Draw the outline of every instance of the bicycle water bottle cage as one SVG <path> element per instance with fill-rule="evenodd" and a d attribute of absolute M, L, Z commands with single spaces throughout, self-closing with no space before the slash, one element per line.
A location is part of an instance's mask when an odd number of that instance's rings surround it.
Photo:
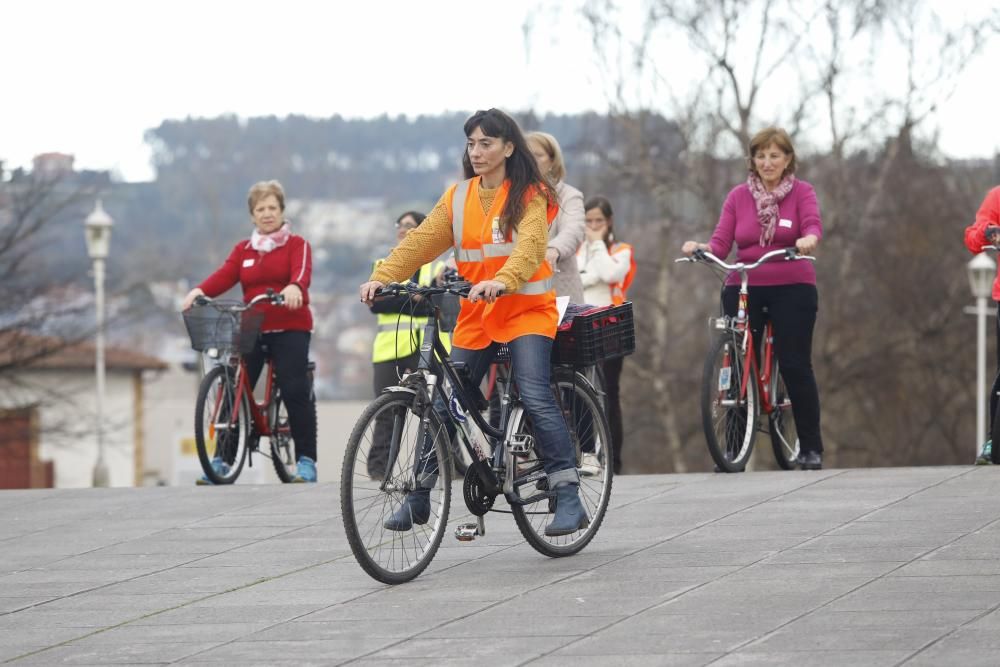
<path fill-rule="evenodd" d="M 478 385 L 473 385 L 471 379 L 470 372 L 465 362 L 453 362 L 453 365 L 460 380 L 467 396 L 471 399 L 474 408 L 481 412 L 489 408 L 489 401 L 486 399 Z"/>

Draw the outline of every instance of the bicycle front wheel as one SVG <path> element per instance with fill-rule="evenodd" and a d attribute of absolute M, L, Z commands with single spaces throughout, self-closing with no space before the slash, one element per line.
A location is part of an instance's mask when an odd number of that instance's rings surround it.
<path fill-rule="evenodd" d="M 545 526 L 554 519 L 548 499 L 526 505 L 512 504 L 511 509 L 516 523 L 525 540 L 538 552 L 551 557 L 568 556 L 579 552 L 593 539 L 600 527 L 609 505 L 613 474 L 613 461 L 610 429 L 597 394 L 583 375 L 562 367 L 553 370 L 553 383 L 576 453 L 578 470 L 584 455 L 591 455 L 596 464 L 580 477 L 579 496 L 589 519 L 589 526 L 568 535 L 550 537 L 545 535 Z M 512 415 L 508 433 L 531 433 L 530 417 L 519 406 Z M 531 494 L 534 484 L 521 495 Z M 530 458 L 523 465 L 530 466 Z"/>
<path fill-rule="evenodd" d="M 214 484 L 232 484 L 238 477 L 246 459 L 250 425 L 249 406 L 245 395 L 236 406 L 235 370 L 227 366 L 216 366 L 202 380 L 196 400 L 194 427 L 197 452 L 205 477 Z"/>
<path fill-rule="evenodd" d="M 448 433 L 435 411 L 409 391 L 395 391 L 382 394 L 363 412 L 350 436 L 342 466 L 341 489 L 342 519 L 352 552 L 363 569 L 376 580 L 389 584 L 397 584 L 412 580 L 426 568 L 434 557 L 446 529 L 450 503 L 451 481 L 451 465 Z M 408 494 L 419 487 L 429 492 L 430 515 L 420 518 L 414 512 L 411 529 L 403 531 L 388 529 L 384 524 L 403 504 Z M 421 414 L 414 413 L 413 408 L 418 403 L 423 405 Z M 425 415 L 427 419 L 426 429 L 421 422 Z"/>
<path fill-rule="evenodd" d="M 745 366 L 737 336 L 725 333 L 715 341 L 705 363 L 702 384 L 702 420 L 709 452 L 720 470 L 726 472 L 744 472 L 754 444 L 759 407 L 754 378 L 745 376 L 749 371 Z M 746 392 L 741 391 L 745 382 Z"/>
<path fill-rule="evenodd" d="M 773 366 L 771 378 L 771 397 L 773 409 L 769 416 L 769 428 L 771 443 L 777 464 L 784 470 L 791 470 L 796 467 L 800 449 L 791 403 L 785 383 L 780 373 L 778 363 L 775 359 Z"/>

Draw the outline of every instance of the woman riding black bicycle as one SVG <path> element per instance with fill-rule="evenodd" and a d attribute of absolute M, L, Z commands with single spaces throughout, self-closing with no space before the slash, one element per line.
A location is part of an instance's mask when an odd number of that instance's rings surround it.
<path fill-rule="evenodd" d="M 281 184 L 273 180 L 254 184 L 248 193 L 248 207 L 255 228 L 250 238 L 238 242 L 222 266 L 185 297 L 181 310 L 188 310 L 199 296 L 215 297 L 240 283 L 245 302 L 270 290 L 281 293 L 285 305 L 261 305 L 264 314 L 261 339 L 250 354 L 245 355 L 252 387 L 264 366 L 263 342 L 275 366 L 277 382 L 286 408 L 297 455 L 297 467 L 293 482 L 316 482 L 316 445 L 317 421 L 308 366 L 308 354 L 313 322 L 309 305 L 308 290 L 311 280 L 311 248 L 303 238 L 292 233 L 284 217 L 285 195 Z M 231 462 L 216 456 L 211 465 L 218 475 L 225 477 Z M 205 476 L 198 483 L 211 483 Z"/>
<path fill-rule="evenodd" d="M 463 164 L 466 180 L 448 189 L 420 227 L 409 234 L 360 288 L 361 300 L 368 304 L 387 283 L 404 281 L 419 267 L 454 246 L 458 271 L 473 284 L 467 300 L 463 300 L 453 339 L 452 360 L 465 364 L 473 387 L 482 380 L 500 343 L 509 345 L 513 375 L 540 447 L 549 486 L 556 494 L 555 516 L 544 532 L 548 536 L 571 535 L 589 522 L 579 497 L 575 452 L 566 423 L 550 387 L 550 355 L 558 321 L 551 267 L 545 260 L 548 226 L 559 210 L 551 186 L 541 174 L 514 119 L 497 109 L 476 112 L 464 125 L 467 141 Z M 427 522 L 430 515 L 430 491 L 435 481 L 436 461 L 425 466 L 420 488 L 408 493 L 402 505 L 384 524 L 388 530 L 405 531 Z M 440 403 L 438 411 L 448 410 Z"/>

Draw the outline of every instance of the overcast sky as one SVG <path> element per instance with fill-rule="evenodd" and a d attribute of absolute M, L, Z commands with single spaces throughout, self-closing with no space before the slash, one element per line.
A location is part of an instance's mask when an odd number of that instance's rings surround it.
<path fill-rule="evenodd" d="M 165 119 L 235 113 L 241 116 L 303 114 L 314 116 L 436 113 L 498 106 L 515 111 L 530 108 L 565 113 L 606 109 L 602 78 L 595 66 L 590 39 L 577 10 L 582 0 L 507 0 L 482 5 L 466 0 L 317 2 L 313 0 L 172 0 L 168 2 L 113 0 L 15 0 L 3 3 L 0 37 L 4 68 L 0 121 L 0 157 L 9 167 L 29 164 L 33 155 L 51 150 L 75 154 L 79 168 L 112 169 L 129 181 L 153 177 L 142 133 Z M 988 156 L 1000 149 L 1000 84 L 1000 46 L 995 44 L 963 74 L 956 92 L 935 117 L 945 152 L 957 157 Z M 536 18 L 527 51 L 523 24 L 530 11 Z M 641 3 L 637 0 L 629 11 L 637 13 Z M 974 4 L 988 6 L 988 0 L 970 0 Z"/>

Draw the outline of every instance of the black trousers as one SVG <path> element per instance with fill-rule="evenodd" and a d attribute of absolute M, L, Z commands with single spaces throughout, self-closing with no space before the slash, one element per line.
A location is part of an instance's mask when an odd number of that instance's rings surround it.
<path fill-rule="evenodd" d="M 814 284 L 789 284 L 783 285 L 749 287 L 749 317 L 754 340 L 760 344 L 765 323 L 768 318 L 773 324 L 774 346 L 780 369 L 792 403 L 793 414 L 802 452 L 823 452 L 820 425 L 820 406 L 818 390 L 811 362 L 811 348 L 818 307 L 818 293 Z M 728 286 L 723 289 L 722 298 L 724 313 L 735 317 L 738 308 L 739 287 Z"/>
<path fill-rule="evenodd" d="M 989 407 L 989 420 L 991 433 L 994 419 L 996 414 L 998 398 L 998 392 L 1000 392 L 1000 302 L 997 305 L 996 329 L 997 361 L 997 371 L 990 396 Z M 991 438 L 991 434 L 986 435 Z"/>
<path fill-rule="evenodd" d="M 606 413 L 611 433 L 613 460 L 613 469 L 615 474 L 621 473 L 622 459 L 623 431 L 622 414 L 620 400 L 620 378 L 623 366 L 624 356 L 603 363 L 602 368 L 604 379 L 604 386 L 606 406 Z"/>
<path fill-rule="evenodd" d="M 393 425 L 393 416 L 387 412 L 383 412 L 376 419 L 373 435 L 373 440 L 367 463 L 369 473 L 374 477 L 381 477 L 385 467 L 386 460 L 388 455 Z M 374 396 L 378 397 L 386 387 L 397 385 L 402 375 L 417 368 L 419 361 L 419 350 L 404 358 L 380 362 L 374 362 L 373 367 L 373 384 Z"/>
<path fill-rule="evenodd" d="M 311 381 L 308 370 L 309 345 L 312 334 L 304 331 L 284 331 L 262 334 L 253 352 L 244 356 L 247 366 L 251 386 L 255 386 L 263 368 L 265 357 L 262 345 L 267 347 L 267 354 L 273 361 L 277 384 L 287 411 L 297 457 L 307 456 L 313 460 L 317 461 L 317 417 Z"/>

